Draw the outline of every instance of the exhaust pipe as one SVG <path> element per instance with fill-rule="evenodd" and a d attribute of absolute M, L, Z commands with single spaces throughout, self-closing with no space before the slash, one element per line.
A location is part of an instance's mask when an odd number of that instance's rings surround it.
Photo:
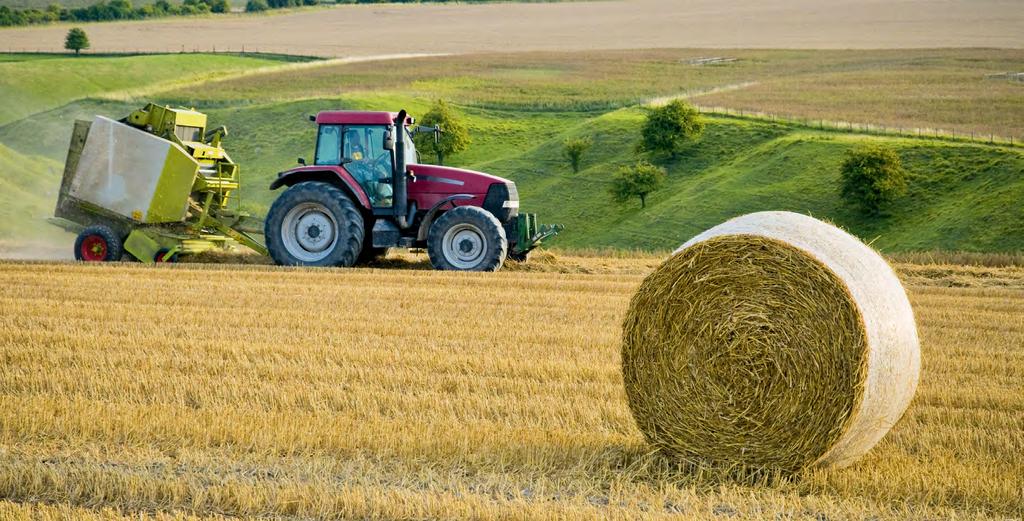
<path fill-rule="evenodd" d="M 408 209 L 407 182 L 406 133 L 405 122 L 408 114 L 404 109 L 399 112 L 395 122 L 395 139 L 396 163 L 393 178 L 393 184 L 395 219 L 399 229 L 407 229 L 411 224 L 407 216 Z"/>

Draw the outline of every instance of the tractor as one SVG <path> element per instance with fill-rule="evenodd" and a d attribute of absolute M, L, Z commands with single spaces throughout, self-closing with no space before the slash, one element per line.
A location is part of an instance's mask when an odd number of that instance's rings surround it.
<path fill-rule="evenodd" d="M 313 164 L 299 158 L 299 166 L 283 172 L 269 185 L 271 190 L 288 187 L 273 203 L 264 222 L 265 244 L 270 255 L 277 264 L 299 266 L 352 266 L 384 255 L 389 248 L 425 248 L 434 269 L 465 271 L 497 271 L 508 257 L 522 262 L 543 240 L 560 232 L 561 226 L 539 226 L 535 215 L 520 212 L 517 189 L 513 181 L 475 171 L 420 163 L 412 135 L 418 132 L 432 132 L 436 140 L 443 130 L 437 127 L 415 127 L 415 121 L 404 112 L 324 111 L 308 118 L 318 126 Z"/>

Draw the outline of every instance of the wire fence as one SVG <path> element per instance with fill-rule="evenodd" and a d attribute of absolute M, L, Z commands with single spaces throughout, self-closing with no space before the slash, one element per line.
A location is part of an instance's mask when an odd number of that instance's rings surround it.
<path fill-rule="evenodd" d="M 905 127 L 832 120 L 820 118 L 811 118 L 724 107 L 694 105 L 702 113 L 707 114 L 775 122 L 817 130 L 896 137 L 923 138 L 955 142 L 986 144 L 1015 147 L 1024 147 L 1024 138 L 1009 136 L 1002 136 L 992 133 L 921 127 Z"/>

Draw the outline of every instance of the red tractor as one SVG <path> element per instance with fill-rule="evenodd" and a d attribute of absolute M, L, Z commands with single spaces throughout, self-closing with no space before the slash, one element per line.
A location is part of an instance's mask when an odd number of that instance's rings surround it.
<path fill-rule="evenodd" d="M 270 188 L 290 187 L 272 204 L 264 224 L 267 250 L 277 264 L 308 266 L 351 266 L 383 255 L 390 248 L 425 248 L 435 270 L 492 271 L 499 269 L 507 257 L 522 261 L 542 240 L 559 232 L 560 226 L 539 226 L 534 215 L 520 213 L 517 189 L 513 181 L 470 170 L 421 164 L 411 136 L 415 132 L 433 132 L 436 140 L 441 128 L 413 127 L 414 121 L 404 110 L 396 114 L 388 112 L 325 111 L 309 118 L 318 125 L 315 155 L 312 166 L 299 159 L 300 166 L 280 173 Z"/>

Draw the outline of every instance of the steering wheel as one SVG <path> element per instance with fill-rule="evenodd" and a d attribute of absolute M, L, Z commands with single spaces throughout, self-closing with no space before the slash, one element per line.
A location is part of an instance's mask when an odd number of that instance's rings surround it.
<path fill-rule="evenodd" d="M 389 172 L 386 176 L 375 179 L 380 182 L 390 181 L 391 177 L 390 170 L 390 154 L 382 154 L 373 161 L 371 166 L 375 174 L 379 172 L 385 171 Z"/>

